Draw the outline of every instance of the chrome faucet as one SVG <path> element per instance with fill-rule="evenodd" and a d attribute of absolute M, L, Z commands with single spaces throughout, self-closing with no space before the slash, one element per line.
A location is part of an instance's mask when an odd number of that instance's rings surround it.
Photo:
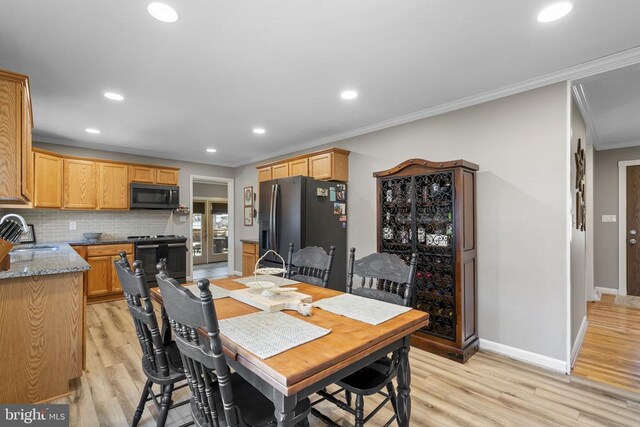
<path fill-rule="evenodd" d="M 25 233 L 29 232 L 29 229 L 24 218 L 21 216 L 17 214 L 7 214 L 0 219 L 0 223 L 3 223 L 6 219 L 10 217 L 14 217 L 18 218 L 22 225 L 23 230 Z"/>

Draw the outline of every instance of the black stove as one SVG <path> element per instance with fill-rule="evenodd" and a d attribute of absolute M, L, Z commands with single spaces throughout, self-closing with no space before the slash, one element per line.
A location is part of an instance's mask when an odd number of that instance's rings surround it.
<path fill-rule="evenodd" d="M 186 283 L 187 244 L 186 246 L 187 237 L 175 235 L 154 235 L 152 236 L 128 236 L 128 238 L 134 242 L 135 248 L 135 259 L 141 261 L 147 283 L 152 287 L 157 286 L 157 281 L 155 276 L 157 272 L 156 266 L 160 259 L 166 259 L 168 275 L 180 283 Z"/>
<path fill-rule="evenodd" d="M 129 236 L 126 238 L 131 240 L 138 241 L 152 241 L 156 242 L 163 241 L 182 241 L 186 242 L 187 238 L 185 236 L 175 235 L 151 235 L 147 236 Z"/>

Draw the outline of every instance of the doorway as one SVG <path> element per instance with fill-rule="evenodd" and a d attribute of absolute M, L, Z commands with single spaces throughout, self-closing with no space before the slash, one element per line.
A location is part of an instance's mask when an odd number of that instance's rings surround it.
<path fill-rule="evenodd" d="M 227 198 L 210 198 L 202 199 L 194 197 L 193 204 L 192 227 L 192 250 L 193 264 L 197 265 L 213 263 L 228 262 L 229 222 Z"/>
<path fill-rule="evenodd" d="M 619 235 L 618 239 L 619 249 L 619 273 L 618 296 L 636 296 L 640 300 L 640 195 L 640 160 L 618 161 L 619 173 Z"/>
<path fill-rule="evenodd" d="M 191 275 L 191 280 L 198 280 L 202 278 L 214 278 L 228 276 L 234 265 L 233 222 L 233 179 L 196 176 L 191 176 L 191 215 L 189 239 L 190 255 L 189 260 Z"/>

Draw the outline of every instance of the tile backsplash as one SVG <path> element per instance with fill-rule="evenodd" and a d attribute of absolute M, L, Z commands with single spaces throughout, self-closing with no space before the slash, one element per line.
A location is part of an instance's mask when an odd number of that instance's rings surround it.
<path fill-rule="evenodd" d="M 82 234 L 88 232 L 100 232 L 104 233 L 101 239 L 118 239 L 136 235 L 185 234 L 184 225 L 173 219 L 172 212 L 165 210 L 135 210 L 118 212 L 114 211 L 73 211 L 38 209 L 28 209 L 13 210 L 5 209 L 5 213 L 16 213 L 24 217 L 28 224 L 34 224 L 37 242 L 47 242 L 76 241 L 83 240 Z M 70 221 L 76 221 L 76 230 L 70 230 Z"/>

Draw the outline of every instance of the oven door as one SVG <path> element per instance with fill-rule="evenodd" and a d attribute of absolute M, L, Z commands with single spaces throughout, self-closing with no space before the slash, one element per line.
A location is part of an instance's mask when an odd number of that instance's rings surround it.
<path fill-rule="evenodd" d="M 175 243 L 168 243 L 166 247 L 167 269 L 169 277 L 173 278 L 180 283 L 186 283 L 186 270 L 187 254 L 186 256 L 187 247 L 186 242 L 177 242 Z"/>
<path fill-rule="evenodd" d="M 168 186 L 145 184 L 132 183 L 130 190 L 130 208 L 158 209 L 176 209 L 179 205 L 179 187 L 175 186 Z"/>
<path fill-rule="evenodd" d="M 161 246 L 159 243 L 148 243 L 136 244 L 135 248 L 136 256 L 136 260 L 140 260 L 142 263 L 142 267 L 145 273 L 145 279 L 148 284 L 152 285 L 157 283 L 155 275 L 157 274 L 157 270 L 156 266 L 160 258 Z"/>

